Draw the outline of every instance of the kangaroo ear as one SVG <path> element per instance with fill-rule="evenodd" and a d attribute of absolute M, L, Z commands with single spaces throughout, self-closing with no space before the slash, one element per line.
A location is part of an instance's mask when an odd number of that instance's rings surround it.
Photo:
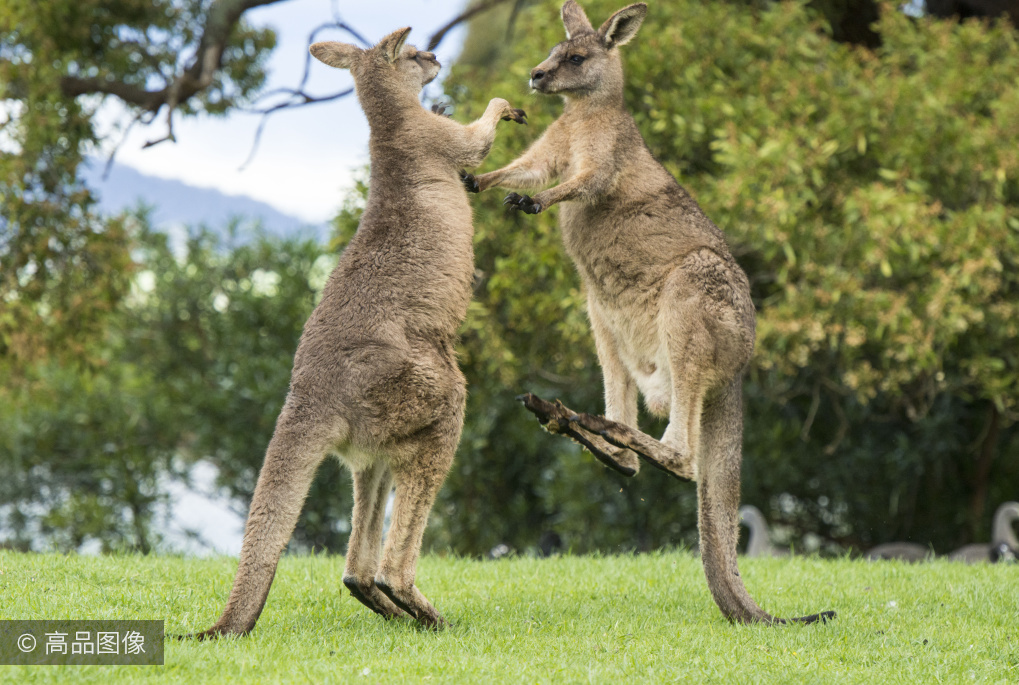
<path fill-rule="evenodd" d="M 646 3 L 637 3 L 628 6 L 616 12 L 600 27 L 598 32 L 601 37 L 606 48 L 613 48 L 626 43 L 632 39 L 641 25 L 646 15 L 647 7 Z"/>
<path fill-rule="evenodd" d="M 573 0 L 568 0 L 562 5 L 561 12 L 562 21 L 565 27 L 567 39 L 571 39 L 584 34 L 594 32 L 593 26 L 587 17 L 583 9 Z"/>
<path fill-rule="evenodd" d="M 399 57 L 405 42 L 411 30 L 410 26 L 397 30 L 386 36 L 377 44 L 376 48 L 381 50 L 387 61 L 391 64 L 395 62 Z"/>
<path fill-rule="evenodd" d="M 317 42 L 310 46 L 309 51 L 315 58 L 327 65 L 335 68 L 350 69 L 357 57 L 363 51 L 354 45 L 338 42 Z"/>

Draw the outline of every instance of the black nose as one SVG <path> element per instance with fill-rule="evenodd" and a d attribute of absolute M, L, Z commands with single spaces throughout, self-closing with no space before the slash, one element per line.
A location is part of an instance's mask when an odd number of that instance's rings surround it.
<path fill-rule="evenodd" d="M 546 73 L 544 70 L 536 69 L 531 71 L 531 78 L 533 81 L 537 81 L 541 79 Z"/>

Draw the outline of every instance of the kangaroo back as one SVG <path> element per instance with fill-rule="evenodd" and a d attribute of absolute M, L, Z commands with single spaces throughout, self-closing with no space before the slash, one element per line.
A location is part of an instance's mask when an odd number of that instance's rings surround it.
<path fill-rule="evenodd" d="M 482 118 L 466 127 L 421 107 L 416 93 L 440 71 L 433 54 L 404 45 L 410 28 L 394 32 L 369 50 L 342 43 L 316 43 L 310 53 L 331 66 L 350 69 L 371 130 L 372 167 L 368 201 L 357 232 L 328 281 L 322 299 L 307 322 L 296 353 L 290 389 L 260 471 L 245 530 L 240 562 L 229 600 L 218 622 L 199 638 L 251 631 L 262 611 L 282 552 L 289 540 L 318 465 L 334 452 L 353 472 L 354 506 L 343 582 L 353 597 L 384 618 L 408 614 L 424 625 L 438 629 L 446 622 L 415 585 L 417 559 L 429 512 L 451 464 L 463 425 L 466 387 L 452 348 L 456 333 L 466 314 L 473 275 L 472 222 L 460 168 L 480 163 L 492 145 L 497 122 L 504 117 L 523 123 L 523 112 L 493 98 Z M 392 521 L 383 549 L 382 540 L 386 502 L 395 485 Z"/>

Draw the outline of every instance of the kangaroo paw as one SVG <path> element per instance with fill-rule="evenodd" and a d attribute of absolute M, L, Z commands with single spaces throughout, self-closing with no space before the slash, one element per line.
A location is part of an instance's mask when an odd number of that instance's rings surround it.
<path fill-rule="evenodd" d="M 527 124 L 527 116 L 524 110 L 514 108 L 507 114 L 501 117 L 502 120 L 511 121 L 525 125 Z"/>
<path fill-rule="evenodd" d="M 510 192 L 505 198 L 503 204 L 512 209 L 520 210 L 527 214 L 536 214 L 542 211 L 542 207 L 540 203 L 535 202 L 529 195 L 520 195 L 514 192 Z"/>
<path fill-rule="evenodd" d="M 464 170 L 460 170 L 460 178 L 467 192 L 474 193 L 480 193 L 480 187 L 474 175 Z"/>
<path fill-rule="evenodd" d="M 431 112 L 444 117 L 450 117 L 452 113 L 452 108 L 447 105 L 443 103 L 436 103 L 431 106 Z"/>

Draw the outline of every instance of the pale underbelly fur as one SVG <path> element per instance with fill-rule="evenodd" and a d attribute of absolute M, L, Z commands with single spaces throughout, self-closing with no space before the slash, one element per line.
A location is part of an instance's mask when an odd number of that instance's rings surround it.
<path fill-rule="evenodd" d="M 623 366 L 634 380 L 648 410 L 656 416 L 668 416 L 671 407 L 672 383 L 668 351 L 657 317 L 642 310 L 634 315 L 601 303 L 591 302 L 598 308 L 602 319 L 615 341 Z"/>

